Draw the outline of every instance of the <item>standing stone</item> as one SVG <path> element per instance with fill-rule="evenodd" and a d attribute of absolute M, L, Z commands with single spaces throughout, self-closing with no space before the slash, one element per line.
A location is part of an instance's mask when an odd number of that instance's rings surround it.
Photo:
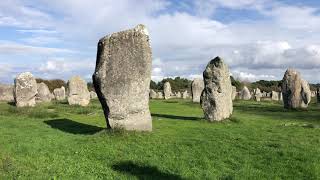
<path fill-rule="evenodd" d="M 37 90 L 38 92 L 36 96 L 36 102 L 38 103 L 47 102 L 51 102 L 52 96 L 52 95 L 48 87 L 45 83 L 42 82 L 37 84 Z"/>
<path fill-rule="evenodd" d="M 255 88 L 257 89 L 254 89 L 254 100 L 258 102 L 262 101 L 261 100 L 262 94 L 260 89 L 259 88 Z"/>
<path fill-rule="evenodd" d="M 63 86 L 60 88 L 58 88 L 54 89 L 53 94 L 56 100 L 60 101 L 65 100 L 66 96 L 66 94 L 65 87 Z"/>
<path fill-rule="evenodd" d="M 236 87 L 234 86 L 232 86 L 232 100 L 236 100 L 235 99 L 237 95 Z"/>
<path fill-rule="evenodd" d="M 122 128 L 126 130 L 148 131 L 152 131 L 152 121 L 149 109 L 149 91 L 151 78 L 152 58 L 152 54 L 151 47 L 149 43 L 149 35 L 145 25 L 139 25 L 132 29 L 112 34 L 101 39 L 98 44 L 97 60 L 95 72 L 93 76 L 93 80 L 96 91 L 103 108 L 107 123 L 108 128 Z"/>
<path fill-rule="evenodd" d="M 251 94 L 249 90 L 246 86 L 244 86 L 240 93 L 241 99 L 246 100 L 250 100 L 251 98 Z"/>
<path fill-rule="evenodd" d="M 192 83 L 191 87 L 192 95 L 192 101 L 195 102 L 199 103 L 200 102 L 200 98 L 201 94 L 204 89 L 204 80 L 203 80 L 199 78 L 195 78 Z"/>
<path fill-rule="evenodd" d="M 186 89 L 182 94 L 182 98 L 185 99 L 187 99 L 189 95 L 188 96 L 188 91 Z"/>
<path fill-rule="evenodd" d="M 14 89 L 12 85 L 8 85 L 0 84 L 0 101 L 11 102 L 15 101 L 14 100 L 14 96 L 13 95 Z"/>
<path fill-rule="evenodd" d="M 97 99 L 97 96 L 96 92 L 92 91 L 90 91 L 90 99 Z"/>
<path fill-rule="evenodd" d="M 159 99 L 163 99 L 163 92 L 158 92 L 157 95 L 158 100 Z"/>
<path fill-rule="evenodd" d="M 171 95 L 172 95 L 171 86 L 169 82 L 165 82 L 163 88 L 164 95 L 164 99 L 170 99 Z"/>
<path fill-rule="evenodd" d="M 78 76 L 73 76 L 68 82 L 68 91 L 69 89 L 68 96 L 68 101 L 69 105 L 74 105 L 87 106 L 90 102 L 90 93 L 89 93 L 86 81 L 85 81 Z"/>
<path fill-rule="evenodd" d="M 152 89 L 151 88 L 149 95 L 150 99 L 156 99 L 157 97 L 157 93 Z"/>
<path fill-rule="evenodd" d="M 282 92 L 279 92 L 279 101 L 283 101 L 283 97 Z"/>
<path fill-rule="evenodd" d="M 275 91 L 272 91 L 271 94 L 271 100 L 275 101 L 279 101 L 279 93 Z"/>
<path fill-rule="evenodd" d="M 177 98 L 181 98 L 182 97 L 181 92 L 177 92 L 176 96 Z"/>
<path fill-rule="evenodd" d="M 320 88 L 317 88 L 317 92 L 316 95 L 317 99 L 317 103 L 320 103 Z"/>
<path fill-rule="evenodd" d="M 288 69 L 285 73 L 283 78 L 282 89 L 284 108 L 290 109 L 301 108 L 306 108 L 308 105 L 310 101 L 311 97 L 310 88 L 307 82 L 301 78 L 301 77 L 300 73 L 293 69 Z"/>
<path fill-rule="evenodd" d="M 17 76 L 15 80 L 14 81 L 14 99 L 17 107 L 26 107 L 30 106 L 31 107 L 35 106 L 36 102 L 35 100 L 37 93 L 37 84 L 35 79 L 33 75 L 29 72 L 25 72 Z"/>
<path fill-rule="evenodd" d="M 216 57 L 216 58 L 210 61 L 203 73 L 204 85 L 204 89 L 201 95 L 200 103 L 204 112 L 205 118 L 210 121 L 220 121 L 230 117 L 232 113 L 233 109 L 232 96 L 232 88 L 228 66 L 226 65 L 220 57 Z"/>

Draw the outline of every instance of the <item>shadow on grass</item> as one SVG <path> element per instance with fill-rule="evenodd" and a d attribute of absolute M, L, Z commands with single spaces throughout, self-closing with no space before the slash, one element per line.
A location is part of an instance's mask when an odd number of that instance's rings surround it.
<path fill-rule="evenodd" d="M 100 127 L 99 127 L 81 123 L 67 119 L 53 119 L 55 120 L 51 120 L 45 121 L 43 122 L 55 129 L 59 129 L 60 130 L 68 133 L 75 134 L 91 135 L 101 131 L 105 129 Z"/>
<path fill-rule="evenodd" d="M 178 175 L 173 174 L 164 172 L 161 172 L 157 167 L 144 165 L 138 165 L 131 161 L 124 161 L 126 162 L 121 162 L 116 164 L 112 166 L 112 169 L 119 172 L 129 174 L 135 176 L 139 179 L 141 180 L 144 179 L 156 179 L 171 180 L 169 179 L 176 180 L 180 180 L 184 179 L 182 178 Z"/>
<path fill-rule="evenodd" d="M 160 114 L 156 114 L 152 113 L 151 116 L 153 117 L 164 118 L 178 120 L 190 120 L 197 121 L 195 120 L 200 120 L 203 118 L 195 117 L 179 116 L 174 115 Z"/>

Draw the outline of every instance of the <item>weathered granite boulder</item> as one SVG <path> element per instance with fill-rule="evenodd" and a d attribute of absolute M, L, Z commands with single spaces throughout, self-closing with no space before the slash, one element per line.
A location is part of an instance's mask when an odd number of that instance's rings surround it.
<path fill-rule="evenodd" d="M 200 102 L 200 97 L 202 92 L 204 88 L 204 80 L 199 78 L 195 78 L 192 83 L 191 87 L 192 95 L 192 101 L 195 102 Z"/>
<path fill-rule="evenodd" d="M 58 88 L 54 89 L 53 94 L 56 100 L 61 101 L 66 99 L 66 94 L 65 87 L 63 86 L 60 88 Z"/>
<path fill-rule="evenodd" d="M 156 92 L 152 89 L 150 89 L 149 96 L 150 99 L 157 99 L 157 92 Z"/>
<path fill-rule="evenodd" d="M 240 95 L 241 99 L 246 100 L 250 100 L 251 98 L 251 94 L 249 90 L 246 86 L 244 86 L 240 93 Z"/>
<path fill-rule="evenodd" d="M 188 91 L 186 90 L 182 93 L 182 97 L 183 99 L 187 99 L 189 96 Z"/>
<path fill-rule="evenodd" d="M 237 95 L 236 87 L 234 86 L 232 86 L 232 100 L 235 100 Z"/>
<path fill-rule="evenodd" d="M 97 99 L 98 98 L 96 92 L 92 91 L 90 91 L 90 99 Z"/>
<path fill-rule="evenodd" d="M 152 57 L 151 47 L 149 43 L 149 35 L 145 25 L 139 25 L 132 29 L 112 34 L 101 39 L 98 44 L 97 60 L 95 72 L 93 76 L 93 80 L 96 91 L 103 108 L 107 123 L 108 128 L 121 128 L 127 130 L 148 131 L 152 131 L 152 121 L 149 109 L 149 88 L 151 79 Z"/>
<path fill-rule="evenodd" d="M 48 87 L 45 83 L 42 82 L 37 84 L 37 90 L 38 92 L 36 96 L 36 103 L 49 102 L 51 102 L 52 96 L 50 91 Z"/>
<path fill-rule="evenodd" d="M 164 97 L 163 96 L 163 92 L 158 92 L 157 95 L 158 100 L 159 99 L 163 99 Z"/>
<path fill-rule="evenodd" d="M 283 78 L 282 89 L 284 108 L 290 109 L 301 108 L 305 108 L 307 107 L 309 103 L 311 98 L 311 94 L 309 85 L 306 81 L 302 79 L 300 73 L 297 71 L 293 69 L 288 69 L 285 73 Z"/>
<path fill-rule="evenodd" d="M 14 100 L 14 96 L 13 94 L 14 90 L 14 87 L 12 85 L 8 85 L 0 84 L 0 101 L 11 102 L 15 101 Z"/>
<path fill-rule="evenodd" d="M 164 95 L 164 99 L 170 99 L 170 98 L 172 95 L 171 86 L 169 82 L 165 82 L 163 88 Z"/>
<path fill-rule="evenodd" d="M 84 80 L 79 76 L 73 76 L 68 82 L 68 101 L 69 105 L 74 105 L 87 106 L 90 102 L 90 93 L 89 93 L 86 81 Z"/>
<path fill-rule="evenodd" d="M 274 101 L 279 101 L 279 93 L 275 91 L 272 91 L 271 94 L 271 99 Z"/>
<path fill-rule="evenodd" d="M 254 100 L 258 102 L 262 101 L 261 100 L 262 95 L 263 96 L 260 89 L 259 88 L 255 88 L 257 89 L 254 89 Z"/>
<path fill-rule="evenodd" d="M 220 121 L 230 117 L 232 113 L 233 109 L 232 94 L 232 88 L 228 66 L 226 65 L 220 57 L 216 57 L 216 58 L 210 61 L 203 73 L 204 85 L 204 89 L 201 95 L 200 99 L 200 103 L 204 113 L 205 119 L 212 121 Z"/>
<path fill-rule="evenodd" d="M 25 72 L 25 73 L 20 74 L 15 78 L 14 83 L 14 99 L 17 107 L 31 107 L 35 106 L 36 102 L 35 100 L 37 93 L 37 84 L 35 79 L 33 75 L 29 72 Z"/>

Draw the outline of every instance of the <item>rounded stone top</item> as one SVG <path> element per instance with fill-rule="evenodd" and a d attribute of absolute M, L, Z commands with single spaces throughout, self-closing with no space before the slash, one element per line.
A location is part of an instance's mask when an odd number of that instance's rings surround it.
<path fill-rule="evenodd" d="M 20 74 L 16 77 L 19 79 L 26 78 L 33 78 L 33 77 L 32 73 L 28 72 L 25 72 Z"/>

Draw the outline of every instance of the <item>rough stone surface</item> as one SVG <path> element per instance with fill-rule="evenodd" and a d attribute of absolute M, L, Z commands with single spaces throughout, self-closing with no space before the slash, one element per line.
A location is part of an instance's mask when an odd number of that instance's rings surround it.
<path fill-rule="evenodd" d="M 279 101 L 279 93 L 275 91 L 272 91 L 271 94 L 271 99 L 274 101 Z"/>
<path fill-rule="evenodd" d="M 283 97 L 282 92 L 279 92 L 279 101 L 283 101 Z"/>
<path fill-rule="evenodd" d="M 90 99 L 97 99 L 98 98 L 96 92 L 92 91 L 90 91 Z"/>
<path fill-rule="evenodd" d="M 127 130 L 146 131 L 152 131 L 152 121 L 149 109 L 149 88 L 151 79 L 152 57 L 152 53 L 149 41 L 148 31 L 144 25 L 139 25 L 132 29 L 112 34 L 101 39 L 98 44 L 97 60 L 95 72 L 93 76 L 93 80 L 96 91 L 103 108 L 107 123 L 108 128 L 119 128 Z"/>
<path fill-rule="evenodd" d="M 232 100 L 235 100 L 237 95 L 236 87 L 234 86 L 232 86 Z"/>
<path fill-rule="evenodd" d="M 89 93 L 86 81 L 85 81 L 78 76 L 73 76 L 68 82 L 68 101 L 69 105 L 74 105 L 87 106 L 90 102 L 90 93 Z"/>
<path fill-rule="evenodd" d="M 320 88 L 317 88 L 316 96 L 317 98 L 317 103 L 320 103 Z"/>
<path fill-rule="evenodd" d="M 15 101 L 14 100 L 14 98 L 13 91 L 14 93 L 13 87 L 12 85 L 8 85 L 0 84 L 0 101 L 11 102 Z"/>
<path fill-rule="evenodd" d="M 189 98 L 189 94 L 187 90 L 185 90 L 182 94 L 182 98 L 185 99 Z"/>
<path fill-rule="evenodd" d="M 157 92 L 156 92 L 152 89 L 151 88 L 149 95 L 150 99 L 157 99 Z"/>
<path fill-rule="evenodd" d="M 163 96 L 163 92 L 158 92 L 157 95 L 158 100 L 159 99 L 163 99 L 164 97 Z"/>
<path fill-rule="evenodd" d="M 293 69 L 288 69 L 285 73 L 283 79 L 282 87 L 282 91 L 284 107 L 288 109 L 302 108 L 306 108 L 308 105 L 310 101 L 311 97 L 311 93 L 309 85 L 306 81 L 302 79 L 300 73 L 297 71 Z"/>
<path fill-rule="evenodd" d="M 61 101 L 66 99 L 66 94 L 65 87 L 63 86 L 60 88 L 58 88 L 54 89 L 53 94 L 56 100 Z"/>
<path fill-rule="evenodd" d="M 191 87 L 192 95 L 192 101 L 195 102 L 200 102 L 200 98 L 201 94 L 204 89 L 204 80 L 199 78 L 195 78 L 192 83 Z"/>
<path fill-rule="evenodd" d="M 258 102 L 262 101 L 261 100 L 262 95 L 263 96 L 260 89 L 259 88 L 255 88 L 257 89 L 254 89 L 254 100 Z"/>
<path fill-rule="evenodd" d="M 182 98 L 181 92 L 177 92 L 176 94 L 176 98 Z"/>
<path fill-rule="evenodd" d="M 17 76 L 14 82 L 14 99 L 17 107 L 31 107 L 35 106 L 36 103 L 35 98 L 36 100 L 37 90 L 37 84 L 35 79 L 33 75 L 29 72 L 25 72 Z"/>
<path fill-rule="evenodd" d="M 163 88 L 164 95 L 164 99 L 170 99 L 171 95 L 172 95 L 171 86 L 169 82 L 165 82 Z"/>
<path fill-rule="evenodd" d="M 51 102 L 52 98 L 52 95 L 48 87 L 45 83 L 42 82 L 37 84 L 37 90 L 38 92 L 36 96 L 36 102 L 38 103 L 47 102 Z"/>
<path fill-rule="evenodd" d="M 201 95 L 200 102 L 202 108 L 206 119 L 210 121 L 220 121 L 230 117 L 232 113 L 233 109 L 232 96 L 232 88 L 228 66 L 226 65 L 220 57 L 216 57 L 216 58 L 210 61 L 203 73 L 205 87 Z"/>
<path fill-rule="evenodd" d="M 251 94 L 249 90 L 246 86 L 244 86 L 240 93 L 240 95 L 241 99 L 246 100 L 250 100 L 251 98 Z"/>

